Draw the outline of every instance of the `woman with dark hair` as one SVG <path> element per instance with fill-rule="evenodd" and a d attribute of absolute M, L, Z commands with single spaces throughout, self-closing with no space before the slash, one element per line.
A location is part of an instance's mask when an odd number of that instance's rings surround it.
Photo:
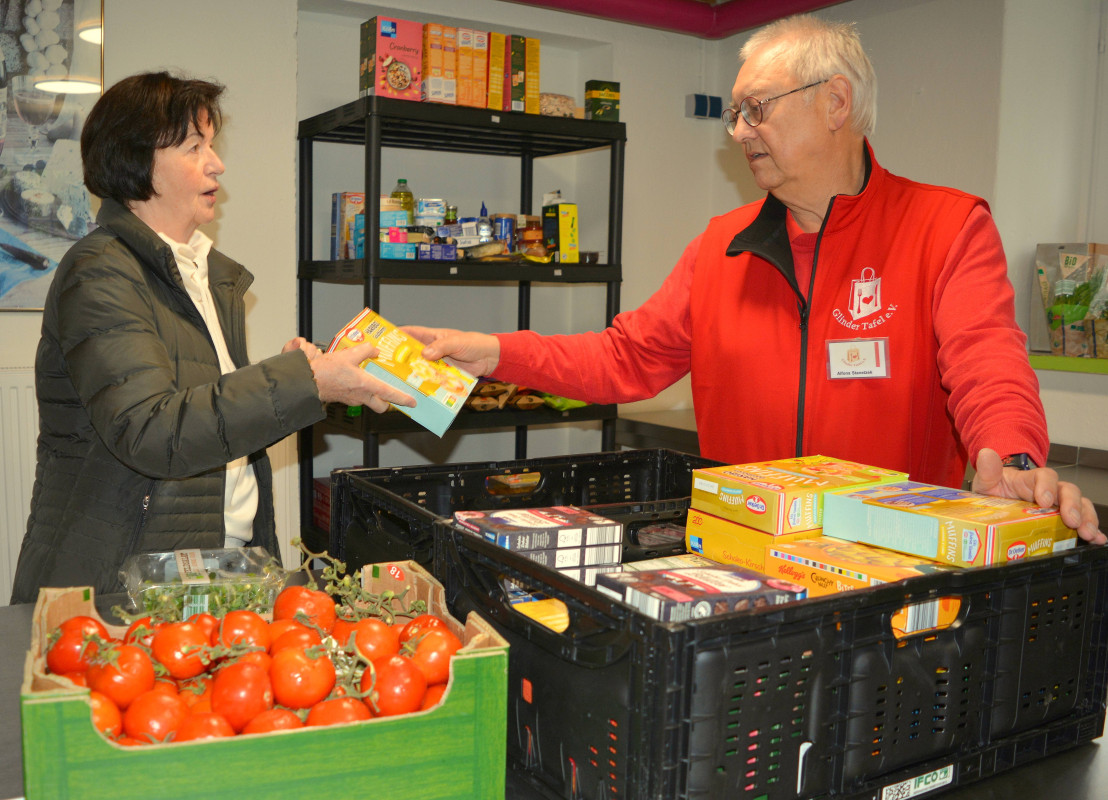
<path fill-rule="evenodd" d="M 384 411 L 390 404 L 413 405 L 412 399 L 370 376 L 357 365 L 377 352 L 369 344 L 326 355 L 300 337 L 287 343 L 280 354 L 251 365 L 246 352 L 244 297 L 254 276 L 215 249 L 199 227 L 213 221 L 223 164 L 212 145 L 221 123 L 221 85 L 160 72 L 135 75 L 112 86 L 90 111 L 81 135 L 85 185 L 102 200 L 95 230 L 75 244 L 60 262 L 47 297 L 36 359 L 36 383 L 40 420 L 37 469 L 29 520 L 14 579 L 12 603 L 34 601 L 41 586 L 92 585 L 98 593 L 120 591 L 118 569 L 131 553 L 251 545 L 279 556 L 272 505 L 272 477 L 265 447 L 324 417 L 323 403 L 337 401 Z"/>

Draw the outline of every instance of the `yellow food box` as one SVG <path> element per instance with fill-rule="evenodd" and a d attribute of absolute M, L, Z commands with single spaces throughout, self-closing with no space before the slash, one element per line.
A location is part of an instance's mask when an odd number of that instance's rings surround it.
<path fill-rule="evenodd" d="M 333 352 L 366 342 L 372 342 L 379 350 L 376 357 L 363 362 L 361 366 L 372 375 L 415 398 L 415 408 L 393 406 L 441 437 L 449 427 L 477 382 L 474 376 L 440 359 L 428 361 L 422 357 L 423 344 L 397 328 L 375 312 L 366 308 L 336 335 L 327 352 Z"/>
<path fill-rule="evenodd" d="M 1076 546 L 1076 533 L 1063 523 L 1057 508 L 1041 508 L 1031 502 L 983 495 L 962 490 L 908 481 L 873 487 L 832 492 L 825 495 L 824 534 L 839 538 L 873 545 L 957 566 L 975 566 L 988 565 L 1059 552 Z"/>
<path fill-rule="evenodd" d="M 777 535 L 771 534 L 729 521 L 695 509 L 689 509 L 686 525 L 686 547 L 689 552 L 702 555 L 717 562 L 739 565 L 759 572 L 765 572 L 767 548 L 777 543 L 796 541 L 820 535 L 820 529 Z"/>
<path fill-rule="evenodd" d="M 954 567 L 884 549 L 827 536 L 818 536 L 806 540 L 772 544 L 767 550 L 765 574 L 786 579 L 808 588 L 810 598 L 956 569 Z M 890 620 L 891 629 L 898 637 L 949 626 L 956 620 L 961 606 L 959 597 L 951 596 L 911 604 L 894 613 Z"/>
<path fill-rule="evenodd" d="M 851 487 L 859 487 L 906 480 L 905 473 L 820 455 L 693 470 L 691 506 L 695 509 L 772 534 L 782 534 L 819 528 L 822 524 L 822 497 L 824 492 Z"/>

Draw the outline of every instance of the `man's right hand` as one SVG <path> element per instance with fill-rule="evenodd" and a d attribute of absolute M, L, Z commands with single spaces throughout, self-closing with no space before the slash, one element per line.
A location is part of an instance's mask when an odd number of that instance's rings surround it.
<path fill-rule="evenodd" d="M 309 360 L 322 402 L 340 402 L 350 406 L 364 405 L 378 413 L 386 411 L 391 404 L 408 407 L 415 407 L 415 399 L 367 373 L 359 364 L 378 355 L 374 344 L 364 343 L 330 353 L 322 353 Z"/>
<path fill-rule="evenodd" d="M 416 326 L 402 326 L 402 330 L 425 344 L 422 356 L 429 361 L 445 357 L 447 361 L 477 377 L 491 375 L 499 362 L 500 354 L 499 340 L 493 335 L 476 332 L 465 332 L 453 329 L 431 328 Z"/>

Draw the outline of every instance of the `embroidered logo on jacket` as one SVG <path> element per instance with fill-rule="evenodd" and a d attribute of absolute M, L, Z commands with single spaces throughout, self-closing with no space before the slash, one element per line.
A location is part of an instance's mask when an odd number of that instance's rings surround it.
<path fill-rule="evenodd" d="M 877 327 L 892 317 L 897 308 L 895 304 L 888 305 L 886 313 L 881 313 L 885 307 L 882 302 L 881 289 L 881 278 L 877 277 L 873 267 L 866 267 L 862 269 L 859 277 L 851 280 L 846 312 L 836 307 L 833 312 L 834 319 L 846 328 L 853 330 L 867 330 Z"/>
<path fill-rule="evenodd" d="M 875 276 L 875 271 L 871 267 L 867 267 L 862 270 L 860 278 L 852 280 L 850 298 L 849 313 L 854 320 L 870 315 L 881 310 L 881 279 Z"/>

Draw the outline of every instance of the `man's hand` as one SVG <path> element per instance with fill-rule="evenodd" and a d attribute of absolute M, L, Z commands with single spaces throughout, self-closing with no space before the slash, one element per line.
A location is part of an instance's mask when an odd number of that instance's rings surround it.
<path fill-rule="evenodd" d="M 384 413 L 392 403 L 398 406 L 415 407 L 415 401 L 412 397 L 369 375 L 359 364 L 377 355 L 377 348 L 372 343 L 364 343 L 330 353 L 318 353 L 313 359 L 309 354 L 309 360 L 322 402 L 341 402 L 351 406 L 364 405 L 378 413 Z"/>
<path fill-rule="evenodd" d="M 1105 544 L 1108 539 L 1099 529 L 1098 517 L 1092 503 L 1075 484 L 1059 480 L 1058 475 L 1053 469 L 1045 468 L 1022 470 L 1004 467 L 1000 456 L 996 451 L 985 448 L 978 453 L 975 467 L 976 473 L 972 483 L 972 490 L 982 494 L 1031 501 L 1044 508 L 1058 505 L 1063 523 L 1076 530 L 1080 538 L 1095 544 Z"/>
<path fill-rule="evenodd" d="M 499 340 L 495 336 L 476 332 L 465 332 L 452 329 L 430 328 L 415 326 L 402 326 L 401 330 L 425 344 L 422 357 L 429 361 L 445 357 L 447 361 L 477 377 L 491 375 L 499 362 L 500 350 Z"/>

